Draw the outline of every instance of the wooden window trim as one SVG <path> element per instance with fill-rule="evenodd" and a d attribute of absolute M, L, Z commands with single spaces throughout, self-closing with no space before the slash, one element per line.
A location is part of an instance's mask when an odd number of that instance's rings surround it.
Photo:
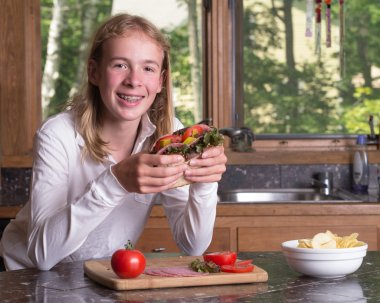
<path fill-rule="evenodd" d="M 211 117 L 215 126 L 220 127 L 228 126 L 232 125 L 232 119 L 231 115 L 232 111 L 232 87 L 231 66 L 230 61 L 232 57 L 231 48 L 232 41 L 231 36 L 231 14 L 228 6 L 229 0 L 221 0 L 217 1 L 203 1 L 211 4 L 207 10 L 204 6 L 202 16 L 205 29 L 203 33 L 203 83 L 204 117 Z"/>
<path fill-rule="evenodd" d="M 0 167 L 31 167 L 32 161 L 32 150 L 34 133 L 41 122 L 41 72 L 40 5 L 39 0 L 16 0 L 12 1 L 3 1 L 0 13 L 0 40 L 2 44 L 0 51 L 0 64 L 1 68 L 0 79 L 1 86 L 0 93 Z"/>

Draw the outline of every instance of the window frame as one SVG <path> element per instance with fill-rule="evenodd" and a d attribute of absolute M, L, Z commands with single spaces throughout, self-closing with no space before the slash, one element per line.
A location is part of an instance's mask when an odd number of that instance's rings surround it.
<path fill-rule="evenodd" d="M 40 30 L 40 5 L 39 0 L 15 0 L 3 2 L 0 12 L 0 39 L 3 43 L 0 52 L 0 63 L 2 70 L 0 78 L 0 167 L 32 167 L 32 151 L 34 134 L 41 121 L 41 53 Z"/>
<path fill-rule="evenodd" d="M 42 121 L 41 112 L 41 63 L 40 0 L 15 0 L 5 2 L 0 13 L 0 39 L 6 43 L 0 52 L 0 63 L 3 71 L 0 75 L 0 141 L 0 167 L 32 167 L 33 135 Z M 243 0 L 202 0 L 202 20 L 204 25 L 203 38 L 203 115 L 205 119 L 211 117 L 216 127 L 243 127 L 242 80 L 242 25 L 238 17 L 243 9 Z M 230 164 L 280 164 L 333 163 L 346 163 L 350 162 L 351 148 L 354 143 L 352 138 L 338 139 L 339 145 L 335 139 L 289 139 L 280 138 L 263 140 L 259 134 L 253 144 L 256 152 L 243 155 L 227 150 Z M 380 164 L 380 157 L 376 151 L 377 147 L 371 146 L 369 160 Z M 228 147 L 228 137 L 225 145 Z"/>
<path fill-rule="evenodd" d="M 216 127 L 244 127 L 243 86 L 243 15 L 244 11 L 243 0 L 224 0 L 220 1 L 204 0 L 204 22 L 206 29 L 204 43 L 204 50 L 206 54 L 204 60 L 205 64 L 204 77 L 207 81 L 204 85 L 206 93 L 204 97 L 205 103 L 204 118 L 211 117 Z M 318 156 L 320 152 L 338 153 L 339 157 L 333 157 L 334 161 L 345 163 L 352 161 L 346 156 L 351 154 L 356 141 L 356 135 L 341 135 L 337 134 L 329 135 L 322 134 L 318 135 L 307 134 L 303 135 L 293 134 L 256 134 L 253 146 L 257 154 L 263 152 L 264 154 L 257 157 L 251 155 L 247 157 L 248 161 L 241 160 L 241 156 L 234 156 L 233 152 L 229 152 L 231 156 L 230 163 L 260 163 L 265 164 L 272 163 L 271 157 L 276 158 L 275 163 L 294 163 L 293 157 L 283 157 L 284 152 L 288 156 L 290 152 L 300 152 L 315 153 L 317 160 L 312 156 L 306 160 L 298 159 L 296 163 L 322 163 Z M 370 152 L 379 149 L 375 142 L 369 146 Z M 380 158 L 375 155 L 369 159 L 378 162 Z M 276 154 L 282 155 L 284 160 L 279 160 Z M 224 53 L 219 53 L 222 48 Z M 208 61 L 212 64 L 207 65 Z"/>

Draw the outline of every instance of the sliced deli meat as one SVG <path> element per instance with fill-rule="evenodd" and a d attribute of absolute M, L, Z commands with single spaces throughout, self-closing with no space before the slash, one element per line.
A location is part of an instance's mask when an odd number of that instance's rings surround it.
<path fill-rule="evenodd" d="M 157 276 L 168 277 L 186 277 L 199 276 L 206 275 L 209 273 L 197 272 L 196 272 L 185 266 L 175 266 L 171 267 L 165 267 L 147 268 L 144 273 L 147 275 Z"/>

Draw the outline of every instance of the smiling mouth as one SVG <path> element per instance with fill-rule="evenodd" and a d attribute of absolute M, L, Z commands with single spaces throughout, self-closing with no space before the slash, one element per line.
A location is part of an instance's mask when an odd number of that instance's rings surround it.
<path fill-rule="evenodd" d="M 117 96 L 124 100 L 125 101 L 129 102 L 130 103 L 134 103 L 139 101 L 143 98 L 140 96 L 134 96 L 126 95 L 118 93 L 117 92 Z"/>

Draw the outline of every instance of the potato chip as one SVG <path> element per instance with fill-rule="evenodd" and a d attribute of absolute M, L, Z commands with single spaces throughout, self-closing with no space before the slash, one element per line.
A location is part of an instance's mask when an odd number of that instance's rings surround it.
<path fill-rule="evenodd" d="M 330 236 L 331 238 L 335 238 L 336 239 L 338 237 L 337 234 L 334 234 L 330 231 L 328 230 L 324 233 Z"/>
<path fill-rule="evenodd" d="M 296 247 L 303 248 L 322 248 L 326 249 L 337 248 L 348 248 L 362 246 L 366 243 L 357 240 L 359 233 L 353 233 L 350 235 L 341 237 L 336 234 L 332 233 L 332 232 L 328 230 L 324 233 L 319 233 L 315 235 L 312 239 L 302 239 L 298 240 L 298 246 Z"/>
<path fill-rule="evenodd" d="M 341 237 L 338 241 L 338 248 L 347 248 L 361 246 L 365 243 L 357 240 L 358 234 L 359 233 L 353 233 L 350 235 Z"/>
<path fill-rule="evenodd" d="M 311 240 L 309 239 L 302 239 L 297 242 L 299 242 L 298 247 L 303 248 L 312 248 Z"/>
<path fill-rule="evenodd" d="M 337 247 L 335 239 L 333 234 L 328 233 L 319 233 L 315 235 L 311 241 L 312 245 L 312 248 L 335 248 Z"/>

